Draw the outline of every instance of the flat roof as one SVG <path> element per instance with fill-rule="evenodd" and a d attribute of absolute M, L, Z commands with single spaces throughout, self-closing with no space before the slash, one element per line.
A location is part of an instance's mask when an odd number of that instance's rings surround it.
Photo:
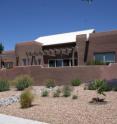
<path fill-rule="evenodd" d="M 66 33 L 52 35 L 39 37 L 40 38 L 35 39 L 36 42 L 38 42 L 42 43 L 43 46 L 48 45 L 60 44 L 65 43 L 76 42 L 76 36 L 79 35 L 86 34 L 87 40 L 89 37 L 90 33 L 92 33 L 96 30 L 92 29 L 88 29 L 88 30 L 79 31 Z"/>

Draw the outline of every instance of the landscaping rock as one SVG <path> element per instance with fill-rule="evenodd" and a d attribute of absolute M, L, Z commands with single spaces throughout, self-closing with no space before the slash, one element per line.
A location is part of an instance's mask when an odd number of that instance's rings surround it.
<path fill-rule="evenodd" d="M 3 106 L 7 106 L 17 102 L 19 102 L 20 98 L 20 96 L 18 95 L 14 96 L 13 96 L 6 98 L 1 98 L 0 101 L 0 107 Z"/>

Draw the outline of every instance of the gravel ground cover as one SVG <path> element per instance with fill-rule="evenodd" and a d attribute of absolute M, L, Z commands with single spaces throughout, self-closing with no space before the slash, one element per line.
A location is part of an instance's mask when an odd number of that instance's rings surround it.
<path fill-rule="evenodd" d="M 33 88 L 35 89 L 34 91 L 37 95 L 35 96 L 35 100 L 32 107 L 27 109 L 21 109 L 19 103 L 17 103 L 7 106 L 0 107 L 0 113 L 11 115 L 19 117 L 23 117 L 23 118 L 36 120 L 49 123 L 52 124 L 117 124 L 117 92 L 112 92 L 114 91 L 108 92 L 106 94 L 106 98 L 107 104 L 98 105 L 96 104 L 90 104 L 89 102 L 92 98 L 96 96 L 96 95 L 95 91 L 84 90 L 83 86 L 75 87 L 75 93 L 79 94 L 78 95 L 78 99 L 74 100 L 70 97 L 66 98 L 62 97 L 56 98 L 51 97 L 53 96 L 47 97 L 41 97 L 40 94 L 42 89 L 43 91 L 43 87 L 37 87 L 39 86 Z M 13 91 L 9 91 L 1 93 L 0 94 L 0 98 L 7 97 L 15 93 L 15 94 L 19 91 L 15 91 L 11 90 Z"/>

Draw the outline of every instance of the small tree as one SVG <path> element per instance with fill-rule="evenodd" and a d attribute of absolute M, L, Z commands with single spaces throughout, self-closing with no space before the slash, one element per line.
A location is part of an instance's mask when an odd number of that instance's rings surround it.
<path fill-rule="evenodd" d="M 106 96 L 105 92 L 104 94 L 105 88 L 105 84 L 106 86 L 105 80 L 96 80 L 92 83 L 94 83 L 94 86 L 97 92 L 97 98 L 93 99 L 98 102 L 102 101 L 102 99 L 100 99 L 98 95 L 101 95 Z"/>
<path fill-rule="evenodd" d="M 3 52 L 4 48 L 3 44 L 1 42 L 0 44 L 0 54 Z"/>
<path fill-rule="evenodd" d="M 0 53 L 1 55 L 4 49 L 4 45 L 3 47 L 2 43 L 0 43 Z M 2 57 L 0 57 L 0 64 L 2 68 Z"/>

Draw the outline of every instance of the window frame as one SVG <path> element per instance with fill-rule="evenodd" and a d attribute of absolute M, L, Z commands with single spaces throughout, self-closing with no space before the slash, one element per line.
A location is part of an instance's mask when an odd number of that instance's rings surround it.
<path fill-rule="evenodd" d="M 49 65 L 49 61 L 54 60 L 55 62 L 55 67 L 52 67 L 52 68 L 56 68 L 57 67 L 57 68 L 60 67 L 72 67 L 72 58 L 65 58 L 61 59 L 48 59 L 48 67 L 51 68 L 50 66 Z M 59 67 L 56 66 L 56 60 L 62 60 L 62 66 L 57 66 Z M 64 60 L 69 60 L 69 66 L 64 66 Z M 77 60 L 77 58 L 74 58 L 74 60 Z"/>
<path fill-rule="evenodd" d="M 96 61 L 96 59 L 95 55 L 97 54 L 100 55 L 98 54 L 103 54 L 103 61 L 101 62 L 108 63 L 115 63 L 116 61 L 116 53 L 114 52 L 95 52 L 94 55 L 94 61 Z M 110 53 L 114 55 L 114 60 L 112 61 L 106 61 L 106 60 L 105 57 L 106 59 L 106 54 L 110 54 Z M 105 55 L 104 56 L 104 54 L 105 54 Z"/>

